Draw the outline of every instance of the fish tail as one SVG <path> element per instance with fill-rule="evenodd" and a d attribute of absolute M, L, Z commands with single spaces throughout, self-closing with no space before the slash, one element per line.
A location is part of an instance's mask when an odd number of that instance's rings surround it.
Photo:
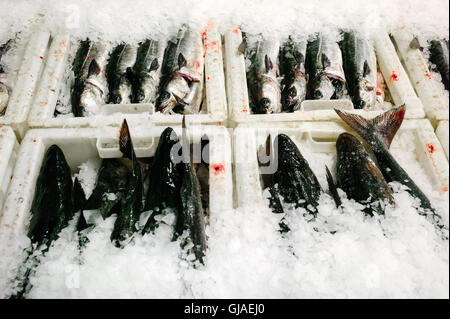
<path fill-rule="evenodd" d="M 342 203 L 339 195 L 337 189 L 337 187 L 334 181 L 328 166 L 325 165 L 326 169 L 326 174 L 329 191 L 333 198 L 337 207 L 341 206 Z"/>
<path fill-rule="evenodd" d="M 359 115 L 347 113 L 336 109 L 334 110 L 341 118 L 345 122 L 353 129 L 364 139 L 368 142 L 372 141 L 375 135 L 376 136 L 381 139 L 386 145 L 389 148 L 393 138 L 401 125 L 405 114 L 406 109 L 404 105 L 396 107 L 370 120 L 368 120 Z"/>
<path fill-rule="evenodd" d="M 123 154 L 124 157 L 131 159 L 135 158 L 134 150 L 129 129 L 126 119 L 124 119 L 124 120 L 121 127 L 120 132 L 119 144 L 120 150 Z"/>

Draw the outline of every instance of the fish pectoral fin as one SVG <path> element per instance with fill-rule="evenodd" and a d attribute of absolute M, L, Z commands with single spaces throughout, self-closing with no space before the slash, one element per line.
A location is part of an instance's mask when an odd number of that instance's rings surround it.
<path fill-rule="evenodd" d="M 157 58 L 155 58 L 152 62 L 150 66 L 149 71 L 150 72 L 157 70 L 159 67 L 159 63 Z"/>
<path fill-rule="evenodd" d="M 100 66 L 95 59 L 93 60 L 92 60 L 89 66 L 88 75 L 88 77 L 92 75 L 97 75 L 101 72 L 101 68 Z"/>
<path fill-rule="evenodd" d="M 364 61 L 363 72 L 363 77 L 365 77 L 371 73 L 371 70 L 369 65 L 367 61 L 368 60 Z"/>
<path fill-rule="evenodd" d="M 336 206 L 337 207 L 341 206 L 342 203 L 339 195 L 337 189 L 337 187 L 334 181 L 331 173 L 328 167 L 326 165 L 326 175 L 329 191 L 335 202 Z"/>
<path fill-rule="evenodd" d="M 185 58 L 181 52 L 178 56 L 178 65 L 179 69 L 180 69 L 185 66 L 187 62 Z"/>
<path fill-rule="evenodd" d="M 270 58 L 266 55 L 265 56 L 265 64 L 266 72 L 268 72 L 273 69 L 273 64 Z"/>

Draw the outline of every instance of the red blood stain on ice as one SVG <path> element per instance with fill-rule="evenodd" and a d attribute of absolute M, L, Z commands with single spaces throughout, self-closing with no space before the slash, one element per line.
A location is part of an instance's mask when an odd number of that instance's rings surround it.
<path fill-rule="evenodd" d="M 210 77 L 208 75 L 207 80 L 210 80 Z"/>
<path fill-rule="evenodd" d="M 433 153 L 435 149 L 434 145 L 430 143 L 427 144 L 427 149 L 429 153 Z"/>
<path fill-rule="evenodd" d="M 245 108 L 241 111 L 243 112 L 247 112 L 249 111 Z"/>
<path fill-rule="evenodd" d="M 233 33 L 238 34 L 239 32 L 240 31 L 236 28 L 234 28 L 233 31 Z"/>
<path fill-rule="evenodd" d="M 426 71 L 425 76 L 428 77 L 430 80 L 431 78 L 431 74 L 427 72 Z"/>
<path fill-rule="evenodd" d="M 36 143 L 36 139 L 34 139 L 33 142 Z"/>
<path fill-rule="evenodd" d="M 40 56 L 40 59 L 43 60 L 44 60 L 44 57 Z"/>
<path fill-rule="evenodd" d="M 225 168 L 224 164 L 220 163 L 221 164 L 215 164 L 211 165 L 211 166 L 213 170 L 215 176 L 216 174 L 216 176 L 220 174 L 221 173 L 225 172 Z"/>

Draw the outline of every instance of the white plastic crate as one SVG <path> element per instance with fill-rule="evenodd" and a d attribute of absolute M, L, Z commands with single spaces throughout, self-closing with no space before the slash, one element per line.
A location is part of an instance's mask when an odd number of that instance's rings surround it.
<path fill-rule="evenodd" d="M 234 170 L 236 186 L 237 203 L 239 207 L 264 205 L 263 190 L 257 157 L 257 152 L 261 147 L 265 147 L 267 136 L 271 134 L 271 139 L 282 133 L 291 137 L 307 160 L 323 188 L 327 189 L 325 174 L 325 165 L 321 162 L 325 162 L 332 171 L 336 164 L 336 149 L 335 144 L 339 135 L 344 132 L 353 132 L 345 123 L 332 121 L 326 122 L 320 122 L 304 121 L 302 122 L 264 123 L 257 126 L 253 124 L 240 124 L 234 131 L 233 137 L 234 157 Z M 449 183 L 449 169 L 447 159 L 429 121 L 425 119 L 404 120 L 390 147 L 400 153 L 404 150 L 413 150 L 415 154 L 415 160 L 426 174 L 431 184 L 432 189 L 447 192 Z M 407 143 L 403 141 L 404 136 L 413 136 L 414 143 Z"/>
<path fill-rule="evenodd" d="M 13 131 L 10 127 L 4 126 L 0 126 L 0 212 L 1 212 L 9 184 L 12 176 L 13 170 L 16 160 L 17 154 L 19 147 L 16 137 Z"/>
<path fill-rule="evenodd" d="M 28 120 L 30 128 L 63 127 L 101 127 L 107 125 L 120 126 L 125 117 L 131 126 L 144 125 L 150 121 L 155 124 L 164 125 L 180 124 L 184 115 L 178 114 L 171 115 L 156 112 L 153 103 L 131 104 L 122 104 L 118 105 L 108 104 L 101 106 L 101 113 L 95 116 L 87 117 L 55 117 L 54 114 L 66 66 L 72 62 L 68 60 L 71 42 L 71 35 L 67 32 L 62 31 L 51 39 L 48 58 L 45 67 Z M 223 67 L 221 37 L 217 30 L 211 23 L 203 32 L 205 52 L 205 79 L 204 87 L 206 91 L 206 99 L 199 114 L 186 115 L 187 121 L 208 124 L 225 124 L 227 117 L 227 108 Z"/>
<path fill-rule="evenodd" d="M 392 33 L 393 38 L 394 38 L 397 50 L 409 75 L 411 81 L 417 93 L 423 104 L 427 117 L 431 120 L 433 125 L 437 125 L 437 121 L 449 119 L 449 99 L 443 94 L 442 89 L 438 84 L 436 79 L 432 78 L 428 65 L 419 49 L 413 49 L 409 46 L 414 37 L 412 33 L 405 29 L 398 29 Z"/>
<path fill-rule="evenodd" d="M 45 60 L 47 59 L 48 46 L 50 37 L 50 34 L 42 24 L 42 16 L 34 21 L 33 30 L 30 34 L 29 39 L 24 50 L 22 61 L 14 84 L 5 115 L 0 117 L 0 124 L 11 126 L 19 138 L 23 137 L 28 128 L 27 120 L 35 95 L 35 90 L 42 72 Z"/>
<path fill-rule="evenodd" d="M 447 157 L 448 160 L 449 156 L 449 121 L 447 120 L 441 120 L 437 126 L 436 133 L 437 137 L 438 137 Z"/>
<path fill-rule="evenodd" d="M 328 120 L 341 121 L 333 109 L 337 108 L 370 118 L 380 114 L 385 111 L 379 110 L 370 111 L 354 109 L 352 101 L 346 100 L 306 100 L 302 102 L 301 109 L 292 113 L 262 114 L 252 114 L 249 105 L 249 99 L 247 87 L 245 60 L 244 55 L 239 53 L 238 48 L 242 41 L 242 33 L 237 27 L 225 33 L 225 66 L 227 89 L 227 96 L 229 108 L 229 120 L 237 123 L 266 121 L 270 122 L 291 121 L 323 121 Z M 378 64 L 385 80 L 386 85 L 396 105 L 406 104 L 406 118 L 423 118 L 425 115 L 422 104 L 418 98 L 398 57 L 387 33 L 383 33 L 376 36 L 374 40 Z"/>
<path fill-rule="evenodd" d="M 79 165 L 91 158 L 111 158 L 123 156 L 118 147 L 119 128 L 106 127 L 100 128 L 35 129 L 28 131 L 21 144 L 14 172 L 0 218 L 0 242 L 5 243 L 12 239 L 18 234 L 24 234 L 28 226 L 31 206 L 34 196 L 36 183 L 45 153 L 50 145 L 55 144 L 61 148 L 73 172 L 77 172 Z M 209 214 L 216 214 L 233 207 L 232 196 L 231 148 L 230 135 L 225 127 L 207 125 L 203 126 L 192 126 L 188 125 L 187 135 L 191 142 L 198 143 L 205 134 L 209 139 Z M 130 130 L 137 157 L 150 157 L 154 155 L 161 134 L 166 127 L 160 126 L 145 126 L 139 128 L 130 126 Z M 172 127 L 181 139 L 182 134 L 181 127 Z M 1 252 L 4 243 L 0 247 Z"/>

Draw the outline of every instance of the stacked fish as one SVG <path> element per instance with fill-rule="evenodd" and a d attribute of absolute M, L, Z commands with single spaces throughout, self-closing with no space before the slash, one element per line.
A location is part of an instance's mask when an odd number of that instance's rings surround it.
<path fill-rule="evenodd" d="M 203 96 L 204 58 L 204 47 L 202 34 L 183 25 L 175 39 L 168 40 L 167 44 L 153 39 L 148 39 L 137 45 L 122 43 L 112 48 L 108 44 L 101 42 L 93 43 L 89 40 L 81 41 L 72 66 L 75 79 L 71 89 L 71 98 L 72 110 L 75 116 L 88 116 L 98 114 L 102 105 L 109 103 L 118 104 L 141 103 L 151 103 L 156 104 L 157 111 L 164 113 L 178 112 L 184 114 L 194 114 L 200 112 Z"/>
<path fill-rule="evenodd" d="M 5 114 L 3 113 L 5 113 L 9 98 L 10 94 L 10 89 L 5 82 L 4 77 L 5 72 L 3 67 L 1 63 L 2 57 L 9 49 L 11 46 L 11 40 L 0 46 L 0 116 Z"/>
<path fill-rule="evenodd" d="M 393 192 L 388 183 L 397 182 L 405 186 L 410 194 L 420 201 L 421 208 L 419 212 L 432 222 L 443 237 L 448 239 L 448 229 L 445 228 L 441 218 L 435 211 L 427 197 L 398 163 L 389 151 L 390 144 L 401 124 L 405 113 L 405 107 L 399 107 L 383 114 L 371 120 L 367 120 L 358 115 L 349 114 L 336 110 L 337 114 L 366 141 L 378 164 L 374 162 L 359 140 L 350 133 L 342 133 L 338 138 L 336 143 L 337 153 L 337 186 L 330 172 L 327 167 L 327 178 L 330 193 L 339 207 L 342 203 L 337 191 L 337 187 L 341 188 L 349 198 L 365 206 L 364 212 L 368 215 L 384 215 L 386 206 L 395 206 Z M 265 179 L 270 194 L 269 205 L 274 213 L 283 213 L 283 203 L 305 208 L 310 219 L 315 219 L 317 212 L 319 198 L 323 191 L 314 173 L 294 142 L 287 135 L 281 134 L 275 137 L 272 147 L 268 141 L 268 154 L 273 154 L 273 160 L 278 162 L 278 170 Z M 285 232 L 289 228 L 281 222 L 281 230 Z"/>
<path fill-rule="evenodd" d="M 319 100 L 342 99 L 351 99 L 355 107 L 359 109 L 371 108 L 384 102 L 384 87 L 383 78 L 377 68 L 375 52 L 369 41 L 353 32 L 343 32 L 341 42 L 329 37 L 318 33 L 312 41 L 294 41 L 290 36 L 284 43 L 277 38 L 259 39 L 253 47 L 248 47 L 248 36 L 243 33 L 243 41 L 238 50 L 246 55 L 250 62 L 247 72 L 247 81 L 251 107 L 254 113 L 262 114 L 267 113 L 292 112 L 300 109 L 302 102 L 306 99 Z"/>
<path fill-rule="evenodd" d="M 36 270 L 40 259 L 50 249 L 51 245 L 72 219 L 77 218 L 77 231 L 80 251 L 89 241 L 87 233 L 95 226 L 87 223 L 83 211 L 96 209 L 103 218 L 107 218 L 114 214 L 118 214 L 110 237 L 112 243 L 118 247 L 123 247 L 132 240 L 134 235 L 139 232 L 143 234 L 154 232 L 163 221 L 165 215 L 173 213 L 175 217 L 173 240 L 180 239 L 181 246 L 194 256 L 192 262 L 196 260 L 203 264 L 207 240 L 205 232 L 206 210 L 202 201 L 201 182 L 196 173 L 205 169 L 205 163 L 193 164 L 190 155 L 190 146 L 183 119 L 183 135 L 181 144 L 172 128 L 166 128 L 161 135 L 154 157 L 146 159 L 136 157 L 129 129 L 125 120 L 121 127 L 119 143 L 123 158 L 103 159 L 97 177 L 95 188 L 87 200 L 78 179 L 72 180 L 70 168 L 61 149 L 55 145 L 50 146 L 45 156 L 36 185 L 36 190 L 31 209 L 31 219 L 28 234 L 32 244 L 27 253 L 27 257 L 16 278 L 15 292 L 11 298 L 24 298 L 31 288 L 30 277 Z M 144 227 L 139 222 L 143 211 L 151 212 Z M 174 150 L 180 150 L 182 160 L 177 160 Z"/>

